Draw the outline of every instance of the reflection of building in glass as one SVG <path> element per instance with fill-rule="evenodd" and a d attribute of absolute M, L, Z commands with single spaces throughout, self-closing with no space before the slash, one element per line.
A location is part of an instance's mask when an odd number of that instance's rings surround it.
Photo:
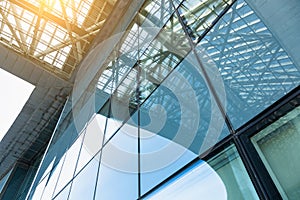
<path fill-rule="evenodd" d="M 29 2 L 1 1 L 0 17 L 2 26 L 1 42 L 12 49 L 19 49 L 18 53 L 46 66 L 45 70 L 52 72 L 67 82 L 61 102 L 67 101 L 55 115 L 60 116 L 50 141 L 41 138 L 45 153 L 35 152 L 26 166 L 22 163 L 23 154 L 13 168 L 7 168 L 0 177 L 0 197 L 7 199 L 195 199 L 201 197 L 205 199 L 300 199 L 300 165 L 298 156 L 300 127 L 299 118 L 300 49 L 295 43 L 299 42 L 299 15 L 300 3 L 267 0 L 259 2 L 252 0 L 182 0 L 108 1 L 81 1 L 60 1 L 61 10 L 50 10 L 50 0 L 43 3 Z M 34 31 L 21 35 L 26 30 L 18 25 L 27 12 L 31 15 L 29 24 L 41 22 L 39 35 L 33 25 L 27 25 Z M 36 7 L 47 14 L 44 19 L 41 14 L 29 9 Z M 13 18 L 19 18 L 13 26 L 8 21 Z M 51 21 L 51 16 L 61 19 L 64 25 L 55 20 Z M 47 25 L 56 27 L 47 30 Z M 63 30 L 61 34 L 53 30 Z M 284 164 L 287 159 L 289 164 Z"/>

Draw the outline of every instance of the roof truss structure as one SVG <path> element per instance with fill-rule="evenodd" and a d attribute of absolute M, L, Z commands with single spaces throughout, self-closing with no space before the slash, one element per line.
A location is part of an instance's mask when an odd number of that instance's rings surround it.
<path fill-rule="evenodd" d="M 51 0 L 4 0 L 0 2 L 0 42 L 5 45 L 23 55 L 30 58 L 41 66 L 65 79 L 68 79 L 87 51 L 96 34 L 100 31 L 106 19 L 112 10 L 116 0 L 102 0 L 98 1 L 90 0 L 61 0 L 57 1 Z"/>

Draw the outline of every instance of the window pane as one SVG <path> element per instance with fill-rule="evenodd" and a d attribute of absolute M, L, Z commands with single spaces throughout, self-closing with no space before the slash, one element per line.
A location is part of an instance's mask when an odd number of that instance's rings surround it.
<path fill-rule="evenodd" d="M 88 199 L 93 199 L 96 181 L 96 178 L 99 165 L 99 154 L 97 154 L 94 159 L 90 161 L 86 167 L 75 177 L 72 184 L 71 191 L 69 197 L 70 200 L 81 200 L 85 199 L 90 200 Z"/>
<path fill-rule="evenodd" d="M 193 199 L 201 197 L 201 199 L 212 200 L 219 199 L 217 200 L 228 199 L 232 200 L 249 199 L 253 199 L 257 200 L 259 199 L 252 184 L 235 146 L 232 145 L 227 148 L 206 162 L 200 160 L 195 163 L 173 178 L 152 194 L 145 199 L 149 199 L 189 199 Z"/>
<path fill-rule="evenodd" d="M 43 192 L 42 199 L 45 200 L 51 199 L 52 196 L 57 182 L 57 180 L 59 177 L 60 173 L 65 157 L 64 155 L 60 160 L 58 164 L 54 167 L 53 168 L 50 173 L 49 176 L 44 178 L 45 181 L 46 179 L 46 184 L 45 188 Z M 42 184 L 41 182 L 40 184 Z"/>
<path fill-rule="evenodd" d="M 37 186 L 34 190 L 34 192 L 31 196 L 31 199 L 34 200 L 40 200 L 42 196 L 44 189 L 48 179 L 49 173 L 48 176 L 45 177 Z"/>
<path fill-rule="evenodd" d="M 228 115 L 235 128 L 238 128 L 297 86 L 300 84 L 300 67 L 295 65 L 289 56 L 267 27 L 246 2 L 242 0 L 238 0 L 203 39 L 197 47 L 197 51 L 207 53 L 210 59 L 218 68 L 225 85 L 227 101 L 227 109 Z"/>
<path fill-rule="evenodd" d="M 133 124 L 125 124 L 103 149 L 103 153 L 101 158 L 101 162 L 98 180 L 97 184 L 96 195 L 95 199 L 99 200 L 106 199 L 113 200 L 117 200 L 121 199 L 128 200 L 137 199 L 138 195 L 137 188 L 138 190 L 138 169 L 137 136 L 137 127 Z"/>
<path fill-rule="evenodd" d="M 0 195 L 2 191 L 10 175 L 12 171 L 11 169 L 0 181 Z"/>
<path fill-rule="evenodd" d="M 284 199 L 294 199 L 296 200 L 300 198 L 300 161 L 299 157 L 300 147 L 300 106 L 283 117 L 260 132 L 251 139 L 257 151 L 266 167 L 268 171 L 279 191 Z"/>
<path fill-rule="evenodd" d="M 67 200 L 68 198 L 69 193 L 70 189 L 71 183 L 69 183 L 68 186 L 63 189 L 54 199 L 57 200 Z"/>
<path fill-rule="evenodd" d="M 166 185 L 168 186 L 163 187 L 157 192 L 144 199 L 162 200 L 167 199 L 177 200 L 188 199 L 195 199 L 216 200 L 214 199 L 222 200 L 226 200 L 227 195 L 225 187 L 222 181 L 218 175 L 208 164 L 203 161 L 198 161 L 197 163 L 190 167 L 177 177 L 174 178 L 171 182 Z"/>
<path fill-rule="evenodd" d="M 188 32 L 191 39 L 196 43 L 200 36 L 201 37 L 206 30 L 212 26 L 212 23 L 218 16 L 232 1 L 230 0 L 213 0 L 215 1 L 207 0 L 185 0 L 180 6 L 178 10 L 181 16 L 182 16 L 183 22 L 187 27 Z"/>
<path fill-rule="evenodd" d="M 223 182 L 226 188 L 227 194 L 227 198 L 231 200 L 238 200 L 242 199 L 246 200 L 259 199 L 254 188 L 245 168 L 235 146 L 231 144 L 231 146 L 227 148 L 220 153 L 215 156 L 206 162 L 215 170 L 215 172 L 219 175 Z"/>
<path fill-rule="evenodd" d="M 87 126 L 83 141 L 82 148 L 81 146 L 80 154 L 77 165 L 76 173 L 78 173 L 83 167 L 85 165 L 96 155 L 101 148 L 104 134 L 104 130 L 106 118 L 102 115 L 96 114 L 90 121 L 88 125 Z"/>
<path fill-rule="evenodd" d="M 78 138 L 70 148 L 67 152 L 66 155 L 64 163 L 60 173 L 60 175 L 55 189 L 54 196 L 73 178 L 77 160 L 81 145 L 82 145 L 82 136 L 81 134 Z"/>
<path fill-rule="evenodd" d="M 227 135 L 229 134 L 224 122 L 222 115 L 212 97 L 199 69 L 194 55 L 191 52 L 180 64 L 154 92 L 144 103 L 141 108 L 141 149 L 142 193 L 146 192 L 199 155 L 203 153 Z"/>

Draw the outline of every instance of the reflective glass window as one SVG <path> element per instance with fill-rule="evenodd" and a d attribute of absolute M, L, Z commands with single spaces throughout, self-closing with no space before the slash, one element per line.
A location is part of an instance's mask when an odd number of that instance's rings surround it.
<path fill-rule="evenodd" d="M 297 86 L 300 84 L 300 73 L 299 66 L 296 66 L 272 33 L 246 2 L 242 0 L 238 0 L 218 22 L 204 38 L 197 47 L 199 54 L 206 53 L 210 62 L 215 64 L 218 68 L 223 80 L 226 91 L 226 106 L 228 115 L 234 127 L 238 128 Z M 214 81 L 212 81 L 214 86 L 215 87 Z"/>
<path fill-rule="evenodd" d="M 192 160 L 199 154 L 203 153 L 223 138 L 230 133 L 225 126 L 224 120 L 202 76 L 201 70 L 199 68 L 194 55 L 190 53 L 156 90 L 151 95 L 144 103 L 141 108 L 141 157 L 142 185 L 142 191 L 146 192 Z"/>
<path fill-rule="evenodd" d="M 48 176 L 41 181 L 34 190 L 33 194 L 31 195 L 31 199 L 34 200 L 40 200 L 42 196 L 44 189 L 48 179 L 49 173 Z"/>
<path fill-rule="evenodd" d="M 151 194 L 145 197 L 145 199 L 194 199 L 199 198 L 215 200 L 216 199 L 220 200 L 233 199 L 239 200 L 240 199 L 253 199 L 257 200 L 259 199 L 238 153 L 235 147 L 232 145 L 227 148 L 206 162 L 199 160 L 188 167 L 182 172 L 174 177 Z"/>
<path fill-rule="evenodd" d="M 95 199 L 99 200 L 106 199 L 116 200 L 121 199 L 127 200 L 138 199 L 138 163 L 137 140 L 137 129 L 136 124 L 131 123 L 131 124 L 128 123 L 124 125 L 110 141 L 110 142 L 105 145 L 102 151 L 101 163 L 99 171 L 99 176 L 97 182 L 96 194 Z"/>
<path fill-rule="evenodd" d="M 97 154 L 87 165 L 74 179 L 72 183 L 71 189 L 69 197 L 70 200 L 80 200 L 85 199 L 90 200 L 88 199 L 93 199 L 96 181 L 97 173 L 99 165 L 99 154 Z"/>
<path fill-rule="evenodd" d="M 54 197 L 55 200 L 67 200 L 68 198 L 69 193 L 71 184 L 69 183 L 61 192 Z"/>
<path fill-rule="evenodd" d="M 42 199 L 45 200 L 43 199 L 47 200 L 52 198 L 56 184 L 60 174 L 63 164 L 65 157 L 64 155 L 60 160 L 59 163 L 55 166 L 54 166 L 49 175 L 46 181 L 46 184 L 43 192 Z"/>
<path fill-rule="evenodd" d="M 182 18 L 183 23 L 186 25 L 188 33 L 191 38 L 194 42 L 197 42 L 207 29 L 211 27 L 213 22 L 228 5 L 232 3 L 232 1 L 230 0 L 186 0 L 179 6 L 178 11 L 180 14 Z"/>
<path fill-rule="evenodd" d="M 250 200 L 257 200 L 259 199 L 252 183 L 243 163 L 239 155 L 235 146 L 232 145 L 227 148 L 218 154 L 207 161 L 207 162 L 212 168 L 218 174 L 222 181 L 225 186 L 227 195 L 227 199 L 237 200 L 241 199 Z"/>
<path fill-rule="evenodd" d="M 259 155 L 262 160 L 281 195 L 285 199 L 295 200 L 300 198 L 300 162 L 299 158 L 300 146 L 300 107 L 298 107 L 287 114 L 251 138 L 251 140 L 255 147 Z"/>
<path fill-rule="evenodd" d="M 103 141 L 105 124 L 107 118 L 99 114 L 95 114 L 91 119 L 86 128 L 82 146 L 81 148 L 79 157 L 76 170 L 76 173 L 82 169 L 84 165 L 92 159 L 96 154 L 101 149 Z"/>
<path fill-rule="evenodd" d="M 12 171 L 11 169 L 0 181 L 0 195 L 2 191 L 5 186 L 6 183 Z"/>
<path fill-rule="evenodd" d="M 65 158 L 63 166 L 61 170 L 60 174 L 55 190 L 54 195 L 56 195 L 69 181 L 73 178 L 76 165 L 78 158 L 79 151 L 82 144 L 82 139 L 83 135 L 80 135 L 78 138 L 70 148 L 67 152 Z"/>

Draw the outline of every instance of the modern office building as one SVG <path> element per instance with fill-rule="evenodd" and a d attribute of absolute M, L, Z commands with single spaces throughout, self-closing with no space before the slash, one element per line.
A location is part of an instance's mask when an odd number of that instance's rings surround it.
<path fill-rule="evenodd" d="M 97 0 L 40 0 L 1 0 L 0 5 L 0 64 L 1 68 L 25 80 L 35 87 L 17 118 L 0 143 L 0 199 L 69 200 L 199 199 L 223 200 L 262 199 L 270 200 L 281 199 L 300 200 L 300 35 L 300 1 L 296 0 Z"/>

